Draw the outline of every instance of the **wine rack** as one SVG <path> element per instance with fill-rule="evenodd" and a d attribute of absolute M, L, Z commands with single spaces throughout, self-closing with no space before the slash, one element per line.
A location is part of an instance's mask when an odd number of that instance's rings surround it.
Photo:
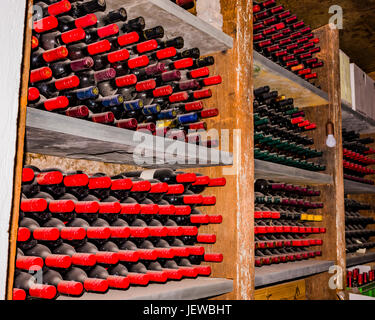
<path fill-rule="evenodd" d="M 360 294 L 371 297 L 375 297 L 375 272 L 372 268 L 369 270 L 360 270 L 363 268 L 359 267 L 360 268 L 352 268 L 349 270 L 347 270 L 346 283 L 346 288 L 352 293 L 356 294 Z"/>
<path fill-rule="evenodd" d="M 374 243 L 373 240 L 373 234 L 374 232 L 372 226 L 374 224 L 374 220 L 369 212 L 373 211 L 371 205 L 349 198 L 345 198 L 346 214 L 346 240 L 347 262 L 347 266 L 352 266 L 369 262 L 374 261 L 375 257 L 375 252 L 373 252 Z M 366 214 L 362 215 L 364 211 Z"/>
<path fill-rule="evenodd" d="M 317 125 L 305 118 L 305 112 L 300 110 L 294 106 L 294 100 L 280 95 L 278 91 L 272 91 L 268 85 L 254 90 L 255 99 L 254 104 L 254 123 L 255 131 L 254 136 L 255 150 L 255 159 L 258 159 L 315 172 L 325 170 L 325 166 L 310 160 L 315 158 L 322 157 L 323 153 L 313 147 L 314 141 L 307 133 L 312 130 L 316 129 Z"/>
<path fill-rule="evenodd" d="M 253 9 L 254 11 L 254 49 L 281 65 L 285 68 L 290 70 L 300 77 L 308 81 L 314 81 L 318 76 L 316 69 L 324 66 L 324 62 L 315 57 L 314 54 L 320 52 L 321 48 L 315 45 L 320 44 L 320 39 L 313 34 L 311 27 L 306 25 L 304 21 L 299 19 L 295 14 L 282 5 L 278 5 L 276 0 L 269 0 L 260 2 L 254 1 Z"/>
<path fill-rule="evenodd" d="M 305 275 L 317 273 L 332 263 L 328 261 L 315 261 L 317 257 L 324 256 L 324 250 L 322 253 L 323 240 L 326 229 L 324 225 L 324 215 L 321 210 L 324 204 L 316 201 L 321 192 L 315 188 L 257 179 L 255 183 L 255 274 L 256 287 L 289 279 L 294 272 L 294 263 L 298 270 Z M 267 280 L 266 275 L 270 276 Z"/>
<path fill-rule="evenodd" d="M 211 179 L 207 176 L 162 169 L 158 171 L 127 172 L 111 177 L 99 173 L 89 176 L 80 171 L 65 174 L 55 169 L 41 171 L 33 166 L 23 168 L 23 179 L 21 209 L 18 233 L 15 281 L 15 295 L 21 289 L 28 293 L 29 298 L 53 299 L 56 295 L 81 296 L 85 291 L 93 293 L 104 293 L 111 289 L 127 290 L 130 285 L 146 286 L 150 283 L 162 283 L 200 276 L 209 276 L 211 272 L 210 266 L 200 265 L 202 261 L 221 262 L 223 258 L 222 254 L 205 254 L 205 248 L 194 243 L 216 243 L 215 234 L 198 234 L 199 225 L 222 222 L 222 215 L 205 215 L 200 211 L 199 206 L 213 206 L 216 202 L 215 196 L 203 196 L 199 194 L 207 187 L 219 187 L 225 185 L 225 178 Z M 30 271 L 43 270 L 43 284 L 35 284 L 28 287 L 27 280 L 31 277 Z M 222 291 L 229 285 L 224 281 Z"/>
<path fill-rule="evenodd" d="M 328 95 L 315 85 L 309 82 L 313 79 L 317 78 L 319 73 L 317 73 L 315 68 L 324 66 L 324 62 L 312 56 L 320 52 L 321 48 L 315 45 L 321 41 L 306 24 L 289 10 L 275 1 L 268 1 L 254 2 L 253 6 L 254 14 L 253 22 L 254 32 L 254 80 L 255 86 L 260 87 L 267 85 L 271 85 L 289 97 L 294 98 L 300 107 L 325 105 L 328 101 Z"/>
<path fill-rule="evenodd" d="M 149 142 L 146 148 L 150 157 L 146 163 L 151 163 L 156 166 L 180 163 L 187 164 L 218 165 L 230 165 L 232 162 L 230 153 L 221 153 L 216 150 L 207 150 L 206 147 L 215 147 L 215 141 L 200 146 L 195 148 L 178 141 L 171 141 L 177 137 L 167 133 L 164 140 L 164 133 L 153 138 L 147 137 L 141 130 L 136 132 L 126 129 L 122 132 L 113 128 L 105 128 L 73 119 L 64 119 L 58 114 L 47 114 L 39 110 L 29 109 L 27 120 L 27 151 L 67 157 L 129 164 L 140 163 L 132 153 L 137 143 L 143 139 Z M 154 10 L 157 2 L 165 10 L 174 11 L 171 9 L 183 10 L 167 0 L 160 1 L 147 1 L 134 5 L 134 1 L 121 4 L 115 1 L 108 1 L 106 14 L 112 9 L 117 9 L 120 5 L 125 6 L 128 14 L 127 19 L 136 19 L 142 14 Z M 147 27 L 156 27 L 160 25 L 152 20 L 150 14 L 146 16 Z M 188 28 L 182 28 L 189 35 L 193 34 L 195 39 L 199 38 L 196 31 Z M 174 149 L 184 150 L 184 156 L 168 148 L 172 143 L 176 144 Z M 168 24 L 164 31 L 166 38 L 176 37 L 176 35 L 168 33 Z M 211 42 L 207 40 L 197 43 L 185 42 L 185 46 Z M 147 130 L 152 123 L 140 124 L 140 130 L 144 126 Z M 195 17 L 184 11 L 182 16 L 186 18 Z M 89 146 L 83 154 L 82 145 Z M 108 92 L 104 89 L 99 91 L 106 96 Z M 129 119 L 123 121 L 126 125 L 130 124 Z M 215 46 L 215 51 L 223 50 Z M 76 141 L 81 141 L 81 145 L 77 145 Z M 194 23 L 197 29 L 200 24 Z M 203 53 L 209 53 L 204 48 Z M 178 137 L 177 140 L 185 140 Z M 136 9 L 142 8 L 140 12 Z"/>

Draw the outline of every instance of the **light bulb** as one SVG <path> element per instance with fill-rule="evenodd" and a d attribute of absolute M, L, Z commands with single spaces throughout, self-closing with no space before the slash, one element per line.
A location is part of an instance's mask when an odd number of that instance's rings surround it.
<path fill-rule="evenodd" d="M 335 147 L 336 145 L 336 140 L 334 136 L 332 135 L 334 134 L 328 134 L 326 141 L 326 145 L 331 148 Z"/>

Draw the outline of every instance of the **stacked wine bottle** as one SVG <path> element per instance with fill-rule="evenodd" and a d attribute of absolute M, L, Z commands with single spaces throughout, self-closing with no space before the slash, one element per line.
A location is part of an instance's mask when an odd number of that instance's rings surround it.
<path fill-rule="evenodd" d="M 312 81 L 318 77 L 314 69 L 322 67 L 325 64 L 313 55 L 320 52 L 320 47 L 316 46 L 319 42 L 319 38 L 315 37 L 312 31 L 311 27 L 305 25 L 303 21 L 299 19 L 282 5 L 277 5 L 276 0 L 267 0 L 260 3 L 253 1 L 254 23 L 254 49 L 266 57 L 308 81 Z"/>
<path fill-rule="evenodd" d="M 213 234 L 203 234 L 198 231 L 201 225 L 222 223 L 222 215 L 209 215 L 201 213 L 200 206 L 214 206 L 217 199 L 213 196 L 201 196 L 205 188 L 225 186 L 225 178 L 214 178 L 192 173 L 176 172 L 166 169 L 126 172 L 110 177 L 100 173 L 88 175 L 80 171 L 66 173 L 57 169 L 40 170 L 32 166 L 28 166 L 23 169 L 22 198 L 20 208 L 14 293 L 15 299 L 52 299 L 60 295 L 81 296 L 84 292 L 105 293 L 109 289 L 126 290 L 129 286 L 146 286 L 150 283 L 158 283 L 210 275 L 211 267 L 200 263 L 205 262 L 221 262 L 223 258 L 222 254 L 206 253 L 202 243 L 209 244 L 215 243 L 217 237 Z"/>
<path fill-rule="evenodd" d="M 210 76 L 209 66 L 215 64 L 212 56 L 200 57 L 200 48 L 190 48 L 183 50 L 184 40 L 181 36 L 164 40 L 164 30 L 162 26 L 145 29 L 146 24 L 143 17 L 137 17 L 129 20 L 125 8 L 121 8 L 111 11 L 107 9 L 105 0 L 94 0 L 71 2 L 64 0 L 58 2 L 45 0 L 34 3 L 41 8 L 33 27 L 31 66 L 28 100 L 28 106 L 130 130 L 141 130 L 162 136 L 194 143 L 201 143 L 209 147 L 216 142 L 203 142 L 199 133 L 207 129 L 205 119 L 219 115 L 217 108 L 204 108 L 202 100 L 212 97 L 210 86 L 222 83 L 219 75 Z"/>
<path fill-rule="evenodd" d="M 313 258 L 317 256 L 322 256 L 322 251 L 318 248 L 323 245 L 323 240 L 318 236 L 326 232 L 326 229 L 322 227 L 310 226 L 308 222 L 320 222 L 324 219 L 321 214 L 313 213 L 314 209 L 323 208 L 323 204 L 318 202 L 313 202 L 311 199 L 320 195 L 320 191 L 308 187 L 282 183 L 277 183 L 261 179 L 255 181 L 255 266 L 260 267 L 266 265 L 290 262 Z"/>
<path fill-rule="evenodd" d="M 372 269 L 366 272 L 360 272 L 360 268 L 354 268 L 356 269 L 347 270 L 346 285 L 349 290 L 354 288 L 358 290 L 357 292 L 355 290 L 355 293 L 359 293 L 366 295 L 366 296 L 375 297 L 375 270 Z"/>
<path fill-rule="evenodd" d="M 365 145 L 369 144 L 374 143 L 374 139 L 370 138 L 365 138 L 361 139 L 360 134 L 354 131 L 347 131 L 344 129 L 342 130 L 343 144 L 343 152 L 344 158 L 343 162 L 344 172 L 344 178 L 362 183 L 374 185 L 374 180 L 366 179 L 365 176 L 375 174 L 375 170 L 368 167 L 369 166 L 375 164 L 375 159 L 369 157 L 369 155 L 375 154 L 375 149 L 374 149 Z"/>
<path fill-rule="evenodd" d="M 375 224 L 375 219 L 361 215 L 359 211 L 364 210 L 371 210 L 371 206 L 368 204 L 364 204 L 349 198 L 345 198 L 345 225 L 346 247 L 346 251 L 350 253 L 365 249 L 371 249 L 375 247 L 375 242 L 371 238 L 375 236 L 375 230 L 371 230 L 367 228 L 368 225 Z"/>
<path fill-rule="evenodd" d="M 254 137 L 255 145 L 255 158 L 263 160 L 282 164 L 312 171 L 320 171 L 325 170 L 325 166 L 306 160 L 313 158 L 322 157 L 322 152 L 309 147 L 315 143 L 313 139 L 301 133 L 316 129 L 316 124 L 304 119 L 305 113 L 294 106 L 294 101 L 283 96 L 280 96 L 277 91 L 271 91 L 269 86 L 254 89 L 254 127 L 255 133 Z"/>

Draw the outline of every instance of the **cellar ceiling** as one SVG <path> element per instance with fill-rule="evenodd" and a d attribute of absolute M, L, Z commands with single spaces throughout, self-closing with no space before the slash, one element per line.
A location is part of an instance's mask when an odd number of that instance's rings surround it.
<path fill-rule="evenodd" d="M 375 0 L 281 0 L 277 0 L 277 3 L 285 6 L 285 8 L 289 9 L 314 29 L 329 23 L 329 19 L 332 15 L 328 13 L 330 6 L 335 5 L 341 6 L 343 10 L 343 28 L 340 32 L 340 47 L 347 55 L 351 57 L 351 61 L 357 64 L 362 69 L 375 79 Z"/>

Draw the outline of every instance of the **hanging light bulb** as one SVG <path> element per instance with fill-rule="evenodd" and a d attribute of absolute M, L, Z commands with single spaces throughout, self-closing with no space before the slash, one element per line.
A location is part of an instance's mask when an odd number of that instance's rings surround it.
<path fill-rule="evenodd" d="M 328 147 L 332 148 L 336 146 L 336 140 L 334 136 L 334 127 L 332 122 L 328 122 L 326 126 L 327 135 L 326 144 Z"/>

